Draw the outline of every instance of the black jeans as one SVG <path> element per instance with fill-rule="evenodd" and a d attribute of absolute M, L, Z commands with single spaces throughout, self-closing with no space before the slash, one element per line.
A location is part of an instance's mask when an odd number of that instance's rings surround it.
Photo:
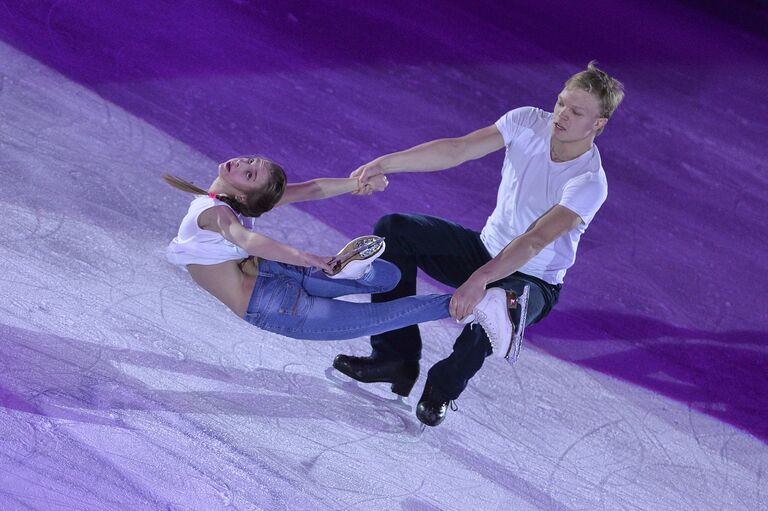
<path fill-rule="evenodd" d="M 386 250 L 382 257 L 398 266 L 402 275 L 398 285 L 391 291 L 372 295 L 372 302 L 381 302 L 415 294 L 418 267 L 437 281 L 455 288 L 464 283 L 474 271 L 491 259 L 477 232 L 440 218 L 420 215 L 393 214 L 382 217 L 375 226 L 374 233 L 386 238 Z M 452 353 L 446 358 L 438 362 L 429 370 L 428 381 L 444 399 L 456 399 L 466 387 L 469 381 L 480 368 L 491 351 L 490 343 L 482 328 L 467 325 L 455 342 Z M 499 287 L 521 293 L 525 284 L 530 284 L 530 291 L 527 324 L 538 322 L 545 317 L 557 302 L 561 286 L 551 284 L 532 276 L 517 272 L 488 286 Z M 418 361 L 421 357 L 422 343 L 418 326 L 414 325 L 371 337 L 372 356 L 384 360 Z"/>

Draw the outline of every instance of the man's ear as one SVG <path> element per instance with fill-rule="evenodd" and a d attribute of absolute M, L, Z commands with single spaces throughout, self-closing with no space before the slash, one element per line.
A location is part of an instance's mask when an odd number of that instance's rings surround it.
<path fill-rule="evenodd" d="M 246 197 L 242 195 L 237 195 L 235 198 L 238 202 L 243 203 L 245 203 Z"/>
<path fill-rule="evenodd" d="M 596 120 L 594 128 L 596 132 L 597 131 L 602 130 L 608 122 L 608 118 L 602 117 L 601 117 Z"/>

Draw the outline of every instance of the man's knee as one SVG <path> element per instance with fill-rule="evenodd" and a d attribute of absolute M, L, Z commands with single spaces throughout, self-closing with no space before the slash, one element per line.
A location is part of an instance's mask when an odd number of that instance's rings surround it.
<path fill-rule="evenodd" d="M 539 322 L 549 313 L 554 304 L 546 298 L 550 295 L 545 294 L 544 290 L 537 284 L 528 280 L 513 277 L 505 279 L 500 287 L 509 290 L 514 291 L 518 296 L 522 295 L 525 286 L 529 285 L 529 293 L 526 324 L 529 325 Z"/>
<path fill-rule="evenodd" d="M 383 216 L 377 221 L 374 227 L 374 235 L 391 238 L 397 235 L 401 236 L 406 235 L 410 224 L 411 224 L 410 215 L 396 213 Z"/>

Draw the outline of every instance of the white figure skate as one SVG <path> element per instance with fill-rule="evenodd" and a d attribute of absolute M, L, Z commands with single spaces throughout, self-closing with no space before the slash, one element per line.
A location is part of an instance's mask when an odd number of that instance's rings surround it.
<path fill-rule="evenodd" d="M 325 272 L 329 278 L 338 279 L 347 279 L 356 280 L 362 278 L 369 269 L 374 260 L 381 256 L 384 252 L 385 248 L 384 238 L 373 235 L 357 237 L 349 242 L 334 258 L 332 262 L 333 272 Z"/>

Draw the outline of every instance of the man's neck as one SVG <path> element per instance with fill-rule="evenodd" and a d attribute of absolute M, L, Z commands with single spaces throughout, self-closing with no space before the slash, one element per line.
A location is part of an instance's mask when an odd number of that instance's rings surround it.
<path fill-rule="evenodd" d="M 594 138 L 590 138 L 585 140 L 581 140 L 574 142 L 560 142 L 552 138 L 550 144 L 550 157 L 553 162 L 566 162 L 577 158 L 591 149 Z"/>

